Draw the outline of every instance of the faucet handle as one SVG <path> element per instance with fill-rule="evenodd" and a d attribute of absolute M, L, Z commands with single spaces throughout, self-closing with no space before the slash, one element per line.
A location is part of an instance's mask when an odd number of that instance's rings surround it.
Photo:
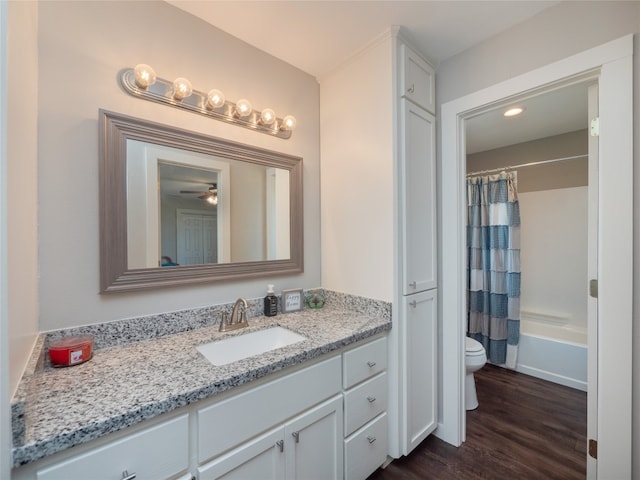
<path fill-rule="evenodd" d="M 222 312 L 221 317 L 219 331 L 221 332 L 226 331 L 228 324 L 228 315 L 226 312 Z"/>
<path fill-rule="evenodd" d="M 245 312 L 244 308 L 240 314 L 240 318 L 238 322 L 239 323 L 243 324 L 248 325 L 248 320 L 246 314 L 246 310 Z"/>

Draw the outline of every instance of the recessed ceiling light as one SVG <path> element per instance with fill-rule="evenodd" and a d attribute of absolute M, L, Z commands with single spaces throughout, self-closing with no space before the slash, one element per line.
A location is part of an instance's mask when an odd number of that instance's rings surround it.
<path fill-rule="evenodd" d="M 504 112 L 503 116 L 506 117 L 512 117 L 517 116 L 523 113 L 525 109 L 522 107 L 513 107 Z"/>

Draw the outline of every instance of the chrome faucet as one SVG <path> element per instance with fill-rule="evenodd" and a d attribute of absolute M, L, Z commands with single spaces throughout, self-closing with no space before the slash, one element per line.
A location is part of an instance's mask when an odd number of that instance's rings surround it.
<path fill-rule="evenodd" d="M 231 318 L 227 320 L 227 315 L 223 314 L 220 324 L 219 332 L 228 331 L 246 327 L 248 326 L 248 321 L 246 315 L 246 311 L 248 307 L 248 303 L 246 299 L 241 296 L 235 303 L 232 309 Z M 240 309 L 239 318 L 238 313 Z"/>

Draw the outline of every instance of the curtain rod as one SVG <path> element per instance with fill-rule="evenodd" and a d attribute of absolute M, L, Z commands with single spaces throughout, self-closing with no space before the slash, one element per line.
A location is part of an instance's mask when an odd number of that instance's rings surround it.
<path fill-rule="evenodd" d="M 483 174 L 498 172 L 505 170 L 511 170 L 519 168 L 528 167 L 546 164 L 569 160 L 572 160 L 581 158 L 588 157 L 588 154 L 579 155 L 566 157 L 547 160 L 532 162 L 511 166 L 507 166 L 503 167 L 484 170 L 468 173 L 466 176 L 468 177 Z"/>

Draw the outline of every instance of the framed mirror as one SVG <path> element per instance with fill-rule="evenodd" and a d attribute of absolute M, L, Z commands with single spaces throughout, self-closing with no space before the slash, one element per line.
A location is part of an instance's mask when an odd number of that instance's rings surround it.
<path fill-rule="evenodd" d="M 100 109 L 100 259 L 101 293 L 105 293 L 279 274 L 295 274 L 303 271 L 303 211 L 302 158 L 242 144 L 107 111 Z"/>

